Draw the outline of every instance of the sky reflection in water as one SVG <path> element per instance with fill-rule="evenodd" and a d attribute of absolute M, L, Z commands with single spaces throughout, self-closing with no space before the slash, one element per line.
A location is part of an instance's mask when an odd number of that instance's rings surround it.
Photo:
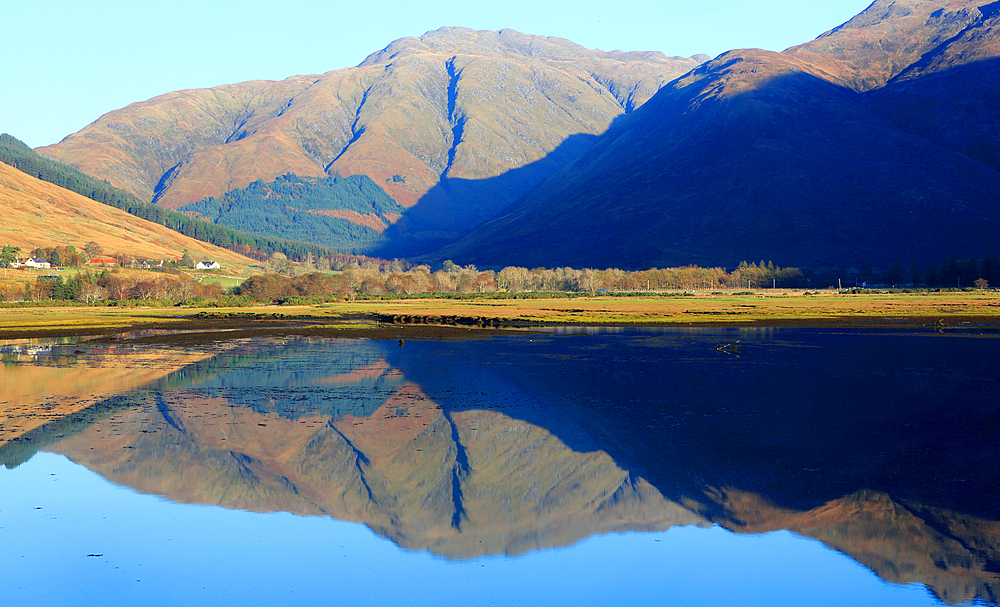
<path fill-rule="evenodd" d="M 361 525 L 320 517 L 301 517 L 283 513 L 259 514 L 213 507 L 181 505 L 116 486 L 59 455 L 43 453 L 13 471 L 0 470 L 3 546 L 0 551 L 6 605 L 81 605 L 273 604 L 277 600 L 304 602 L 324 600 L 346 605 L 600 605 L 809 604 L 819 596 L 826 605 L 940 605 L 922 586 L 887 586 L 869 571 L 816 541 L 797 537 L 786 531 L 742 537 L 719 528 L 677 527 L 664 532 L 617 534 L 593 537 L 569 548 L 544 550 L 513 558 L 489 557 L 457 562 L 399 548 Z"/>
<path fill-rule="evenodd" d="M 940 444 L 964 433 L 996 438 L 995 337 L 668 330 L 600 332 L 588 337 L 537 336 L 452 342 L 382 342 L 295 339 L 231 345 L 210 356 L 169 357 L 177 367 L 133 394 L 104 399 L 105 411 L 38 428 L 0 448 L 0 460 L 12 465 L 42 444 L 129 488 L 118 487 L 55 454 L 40 454 L 10 470 L 0 469 L 0 585 L 13 590 L 13 604 L 69 604 L 82 595 L 92 604 L 215 602 L 253 604 L 326 598 L 345 604 L 747 604 L 942 604 L 923 586 L 885 583 L 922 581 L 952 603 L 990 596 L 996 587 L 997 525 L 993 443 Z M 219 504 L 232 509 L 178 504 L 133 489 L 181 502 Z M 315 515 L 257 514 L 233 508 Z M 84 345 L 81 359 L 99 356 Z"/>

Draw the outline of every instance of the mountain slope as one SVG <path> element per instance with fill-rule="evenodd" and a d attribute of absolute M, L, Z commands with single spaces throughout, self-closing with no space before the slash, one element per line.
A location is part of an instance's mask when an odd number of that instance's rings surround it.
<path fill-rule="evenodd" d="M 266 255 L 278 251 L 291 258 L 305 257 L 309 252 L 319 255 L 328 254 L 329 250 L 324 247 L 308 243 L 291 241 L 279 238 L 268 238 L 223 227 L 211 226 L 190 216 L 141 201 L 132 194 L 112 186 L 105 181 L 100 181 L 66 165 L 40 156 L 25 144 L 8 134 L 4 133 L 0 135 L 0 161 L 39 179 L 80 194 L 95 201 L 123 210 L 130 214 L 163 226 L 195 239 L 227 248 L 237 245 L 242 245 Z"/>
<path fill-rule="evenodd" d="M 176 260 L 187 250 L 197 257 L 216 260 L 231 270 L 241 270 L 256 262 L 233 252 L 179 234 L 162 226 L 137 218 L 122 211 L 37 179 L 0 162 L 0 204 L 4 210 L 4 221 L 0 229 L 0 236 L 5 244 L 20 247 L 23 252 L 29 252 L 38 247 L 72 245 L 80 249 L 91 240 L 100 244 L 107 253 L 120 252 L 146 258 Z"/>
<path fill-rule="evenodd" d="M 357 254 L 369 251 L 380 241 L 381 235 L 405 210 L 365 175 L 357 175 L 345 178 L 301 179 L 293 175 L 286 175 L 269 184 L 263 184 L 259 179 L 246 187 L 228 192 L 222 199 L 211 198 L 179 208 L 181 212 L 201 216 L 217 225 L 265 236 L 281 237 L 325 245 L 343 253 Z"/>
<path fill-rule="evenodd" d="M 279 82 L 252 82 L 171 93 L 109 113 L 85 129 L 39 151 L 172 209 L 261 180 L 268 181 L 289 172 L 302 176 L 367 174 L 405 208 L 423 202 L 416 214 L 428 213 L 443 234 L 459 233 L 495 213 L 584 151 L 586 145 L 571 146 L 561 154 L 549 155 L 573 135 L 599 135 L 617 116 L 633 111 L 665 83 L 698 64 L 701 59 L 669 58 L 659 53 L 631 53 L 591 51 L 565 40 L 524 35 L 510 30 L 491 32 L 446 27 L 418 38 L 404 38 L 367 58 L 360 66 L 315 76 L 298 76 Z M 451 181 L 493 177 L 538 161 L 531 172 L 521 173 L 488 196 L 440 186 Z M 462 212 L 436 212 L 443 207 Z"/>
<path fill-rule="evenodd" d="M 920 135 L 938 144 L 958 151 L 1000 171 L 1000 1 L 978 8 L 982 18 L 970 22 L 963 30 L 896 76 L 883 87 L 873 91 L 867 96 L 867 101 L 874 112 L 890 121 L 903 130 Z"/>
<path fill-rule="evenodd" d="M 827 78 L 861 92 L 880 87 L 929 53 L 979 20 L 983 13 L 976 7 L 989 4 L 981 0 L 876 0 L 864 11 L 844 24 L 819 36 L 816 40 L 788 49 L 785 53 L 816 66 Z"/>
<path fill-rule="evenodd" d="M 956 70 L 927 71 L 958 62 L 936 57 L 996 56 L 990 13 L 966 6 L 958 13 L 974 17 L 962 27 L 964 44 L 933 44 L 943 34 L 939 28 L 915 28 L 934 39 L 916 46 L 938 52 L 922 55 L 930 67 L 892 65 L 894 61 L 921 59 L 919 50 L 885 57 L 868 51 L 873 38 L 884 48 L 914 40 L 882 37 L 884 33 L 913 32 L 912 22 L 934 14 L 943 19 L 952 3 L 913 2 L 894 4 L 903 16 L 889 10 L 876 19 L 870 14 L 825 37 L 840 41 L 850 31 L 855 47 L 823 40 L 806 53 L 801 46 L 780 54 L 757 51 L 730 51 L 662 89 L 650 102 L 612 127 L 581 159 L 540 186 L 506 214 L 480 226 L 468 236 L 430 257 L 462 263 L 641 267 L 690 263 L 733 266 L 743 259 L 766 258 L 787 265 L 830 267 L 863 263 L 887 264 L 896 256 L 926 264 L 948 254 L 967 256 L 996 252 L 995 226 L 1000 220 L 1000 172 L 964 152 L 977 143 L 976 133 L 995 133 L 996 112 L 988 101 L 997 95 L 995 75 L 973 82 Z M 964 127 L 972 136 L 949 143 L 960 116 L 940 110 L 954 98 L 967 99 L 965 114 L 978 117 Z M 907 105 L 912 90 L 923 86 L 929 95 L 964 77 L 965 85 L 932 103 Z M 918 18 L 902 8 L 920 6 L 929 14 Z M 855 91 L 885 81 L 890 84 L 863 94 Z M 978 72 L 992 65 L 981 60 L 970 65 Z M 940 86 L 933 82 L 943 74 L 950 78 Z"/>

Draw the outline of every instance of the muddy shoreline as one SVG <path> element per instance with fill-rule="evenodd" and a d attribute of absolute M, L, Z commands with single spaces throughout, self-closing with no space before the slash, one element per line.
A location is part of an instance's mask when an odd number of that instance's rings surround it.
<path fill-rule="evenodd" d="M 120 341 L 125 334 L 134 334 L 127 340 L 148 343 L 177 344 L 288 335 L 380 339 L 455 339 L 524 333 L 559 326 L 640 327 L 759 327 L 837 329 L 908 329 L 937 331 L 1000 328 L 1000 321 L 995 317 L 975 315 L 952 315 L 936 318 L 921 316 L 838 316 L 819 318 L 783 318 L 740 321 L 672 322 L 542 322 L 481 316 L 397 314 L 368 314 L 335 318 L 319 316 L 248 313 L 220 313 L 200 312 L 185 317 L 162 321 L 135 322 L 113 326 L 83 326 L 13 327 L 0 329 L 0 339 L 18 339 L 84 337 L 93 342 Z"/>

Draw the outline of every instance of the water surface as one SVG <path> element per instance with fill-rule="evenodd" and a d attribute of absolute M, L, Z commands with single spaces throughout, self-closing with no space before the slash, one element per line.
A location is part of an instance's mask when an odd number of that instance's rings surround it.
<path fill-rule="evenodd" d="M 996 335 L 768 329 L 576 330 L 452 341 L 386 341 L 291 338 L 221 341 L 198 348 L 80 343 L 40 349 L 8 348 L 2 377 L 4 412 L 0 450 L 0 583 L 13 590 L 14 604 L 69 604 L 82 593 L 98 604 L 176 604 L 193 600 L 257 604 L 325 598 L 348 604 L 675 604 L 996 604 L 999 530 L 996 457 L 1000 423 L 996 368 L 1000 345 Z"/>

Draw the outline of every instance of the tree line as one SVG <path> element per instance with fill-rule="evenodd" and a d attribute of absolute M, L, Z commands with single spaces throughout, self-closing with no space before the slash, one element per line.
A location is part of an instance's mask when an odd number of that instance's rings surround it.
<path fill-rule="evenodd" d="M 775 286 L 789 288 L 802 285 L 802 274 L 797 268 L 780 268 L 771 263 L 744 263 L 734 270 L 690 266 L 629 272 L 618 269 L 528 268 L 509 266 L 498 271 L 477 269 L 475 265 L 461 266 L 446 260 L 440 270 L 432 271 L 428 265 L 419 265 L 408 268 L 371 265 L 364 267 L 353 263 L 338 274 L 311 272 L 289 277 L 275 272 L 251 277 L 236 288 L 235 293 L 257 301 L 280 301 L 296 298 L 307 298 L 429 294 L 542 293 L 662 292 L 669 291 L 756 288 Z"/>
<path fill-rule="evenodd" d="M 217 283 L 199 282 L 184 275 L 163 275 L 155 278 L 143 277 L 105 270 L 98 273 L 80 272 L 66 278 L 55 276 L 40 276 L 32 282 L 4 285 L 0 292 L 0 299 L 5 302 L 27 302 L 58 301 L 90 303 L 102 303 L 132 301 L 152 301 L 201 303 L 207 300 L 216 301 L 225 297 L 224 289 Z"/>
<path fill-rule="evenodd" d="M 80 273 L 65 279 L 54 276 L 40 276 L 32 283 L 4 287 L 0 295 L 5 302 L 57 300 L 91 303 L 111 303 L 135 300 L 177 303 L 240 305 L 255 303 L 306 303 L 339 299 L 431 295 L 438 296 L 508 293 L 512 297 L 556 293 L 579 294 L 614 294 L 704 291 L 802 287 L 806 279 L 799 269 L 780 267 L 768 262 L 743 262 L 734 270 L 690 266 L 631 271 L 617 269 L 529 268 L 509 266 L 498 271 L 477 269 L 474 265 L 463 266 L 447 261 L 437 271 L 426 265 L 410 265 L 400 260 L 381 260 L 359 257 L 337 272 L 312 271 L 291 262 L 278 252 L 267 263 L 269 272 L 254 276 L 228 291 L 216 284 L 200 281 L 181 272 L 171 264 L 159 277 L 146 278 L 121 272 L 116 269 Z M 966 272 L 968 276 L 982 275 L 984 260 L 956 261 L 954 267 L 946 261 L 942 266 L 948 271 Z M 968 287 L 986 287 L 989 280 L 981 277 L 969 281 Z M 995 258 L 985 258 L 986 270 L 994 269 Z"/>
<path fill-rule="evenodd" d="M 813 283 L 837 286 L 840 278 L 840 286 L 847 287 L 863 286 L 885 288 L 960 288 L 980 286 L 1000 286 L 1000 258 L 988 255 L 978 258 L 957 259 L 954 255 L 947 255 L 938 263 L 931 263 L 922 267 L 914 261 L 906 265 L 898 255 L 886 268 L 875 270 L 869 262 L 864 261 L 859 268 L 851 270 L 842 268 L 838 270 L 817 275 L 806 274 Z"/>

